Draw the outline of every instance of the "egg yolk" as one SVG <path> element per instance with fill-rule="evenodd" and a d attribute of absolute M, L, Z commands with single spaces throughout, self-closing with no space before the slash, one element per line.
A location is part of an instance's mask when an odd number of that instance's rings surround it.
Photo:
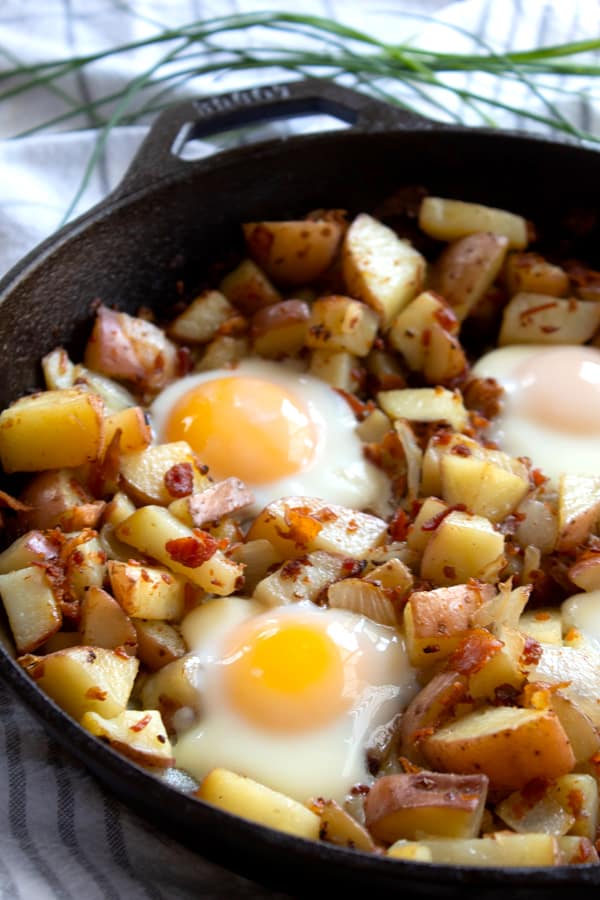
<path fill-rule="evenodd" d="M 600 352 L 591 347 L 567 347 L 547 348 L 533 355 L 518 366 L 515 372 L 514 404 L 519 411 L 530 419 L 567 433 L 590 434 L 598 433 L 600 427 Z"/>
<path fill-rule="evenodd" d="M 262 728 L 280 731 L 306 731 L 324 725 L 350 707 L 356 676 L 351 648 L 340 646 L 328 631 L 313 623 L 272 619 L 256 624 L 256 620 L 241 627 L 224 661 L 225 688 L 232 705 L 240 715 Z"/>
<path fill-rule="evenodd" d="M 291 393 L 279 385 L 259 378 L 230 376 L 202 382 L 185 394 L 174 406 L 167 421 L 165 438 L 169 441 L 186 440 L 217 480 L 235 475 L 250 484 L 264 484 L 303 470 L 311 463 L 316 451 L 319 437 L 317 428 L 305 406 Z"/>

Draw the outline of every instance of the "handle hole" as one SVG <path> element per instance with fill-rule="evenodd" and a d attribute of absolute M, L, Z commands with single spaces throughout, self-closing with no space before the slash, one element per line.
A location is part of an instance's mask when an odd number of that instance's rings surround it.
<path fill-rule="evenodd" d="M 202 140 L 196 125 L 187 125 L 182 128 L 172 147 L 172 152 L 183 161 L 195 161 L 234 147 L 250 145 L 258 142 L 302 134 L 320 133 L 345 129 L 351 124 L 327 113 L 302 114 L 292 117 L 293 125 L 292 127 L 289 114 L 284 118 L 238 126 L 210 133 L 210 139 Z"/>

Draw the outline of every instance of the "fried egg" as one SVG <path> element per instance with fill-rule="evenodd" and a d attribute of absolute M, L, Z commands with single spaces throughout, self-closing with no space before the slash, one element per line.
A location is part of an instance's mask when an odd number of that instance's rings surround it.
<path fill-rule="evenodd" d="M 363 457 L 362 444 L 356 433 L 356 419 L 347 402 L 326 383 L 315 377 L 300 373 L 276 363 L 253 359 L 243 361 L 234 369 L 224 369 L 189 375 L 173 383 L 158 395 L 151 406 L 150 415 L 158 442 L 186 440 L 217 481 L 233 475 L 244 481 L 254 494 L 256 504 L 248 511 L 257 512 L 273 500 L 286 496 L 316 495 L 327 502 L 359 509 L 381 509 L 389 490 L 387 479 L 377 468 Z"/>
<path fill-rule="evenodd" d="M 309 602 L 274 608 L 256 614 L 257 603 L 238 597 L 214 599 L 189 615 L 184 624 L 184 636 L 198 662 L 196 683 L 201 699 L 202 715 L 199 723 L 182 731 L 175 748 L 176 764 L 200 780 L 217 764 L 249 777 L 302 802 L 319 795 L 342 801 L 354 785 L 373 783 L 367 767 L 366 744 L 374 729 L 404 709 L 419 688 L 416 673 L 409 664 L 403 638 L 393 629 L 347 611 L 318 608 Z"/>
<path fill-rule="evenodd" d="M 475 376 L 495 378 L 505 390 L 500 414 L 494 420 L 487 435 L 512 456 L 528 456 L 552 481 L 557 482 L 561 474 L 583 475 L 597 473 L 600 448 L 600 350 L 587 346 L 553 346 L 519 345 L 503 347 L 483 356 L 472 369 Z"/>

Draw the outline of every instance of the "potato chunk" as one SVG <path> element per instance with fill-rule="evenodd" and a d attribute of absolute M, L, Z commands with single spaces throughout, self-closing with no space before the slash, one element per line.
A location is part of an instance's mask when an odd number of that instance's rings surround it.
<path fill-rule="evenodd" d="M 249 253 L 257 264 L 278 284 L 295 285 L 305 285 L 321 276 L 332 264 L 339 248 L 344 229 L 343 225 L 337 221 L 293 220 L 291 221 L 269 221 L 245 223 L 242 227 Z"/>
<path fill-rule="evenodd" d="M 377 397 L 379 403 L 386 414 L 392 419 L 405 419 L 418 422 L 445 422 L 452 426 L 455 431 L 462 431 L 468 423 L 468 415 L 459 393 L 440 387 L 433 388 L 409 388 L 380 392 Z"/>
<path fill-rule="evenodd" d="M 442 297 L 430 291 L 421 294 L 400 312 L 393 322 L 389 335 L 390 345 L 402 353 L 411 370 L 423 372 L 426 381 L 430 384 L 442 384 L 450 382 L 466 370 L 467 362 L 464 352 L 456 336 L 459 329 L 459 323 L 455 314 Z"/>
<path fill-rule="evenodd" d="M 566 295 L 570 286 L 568 274 L 560 267 L 549 262 L 539 254 L 530 252 L 511 252 L 505 262 L 503 275 L 508 291 L 511 296 L 521 292 L 527 292 L 559 297 Z"/>
<path fill-rule="evenodd" d="M 561 475 L 559 483 L 558 521 L 558 533 L 557 549 L 563 551 L 572 549 L 586 540 L 600 518 L 600 477 L 589 475 Z"/>
<path fill-rule="evenodd" d="M 498 340 L 499 346 L 514 344 L 583 344 L 593 336 L 600 325 L 600 303 L 573 299 L 563 299 L 537 294 L 520 293 L 516 295 L 504 309 L 503 320 Z"/>
<path fill-rule="evenodd" d="M 252 598 L 268 607 L 272 607 L 305 600 L 316 601 L 327 588 L 346 574 L 353 572 L 354 562 L 342 556 L 321 551 L 316 551 L 305 556 L 288 561 L 275 571 L 265 577 L 256 586 Z"/>
<path fill-rule="evenodd" d="M 342 253 L 342 265 L 344 278 L 350 294 L 364 301 L 379 314 L 385 327 L 389 325 L 397 313 L 421 290 L 425 271 L 425 259 L 406 241 L 401 239 L 389 228 L 365 213 L 357 216 L 346 233 Z"/>
<path fill-rule="evenodd" d="M 453 510 L 442 521 L 432 534 L 423 553 L 421 565 L 421 576 L 438 584 L 447 585 L 463 584 L 472 578 L 494 583 L 505 563 L 504 550 L 504 536 L 496 530 L 487 518 Z"/>
<path fill-rule="evenodd" d="M 225 769 L 215 768 L 206 776 L 197 792 L 199 798 L 229 812 L 258 823 L 295 836 L 316 840 L 319 836 L 320 822 L 319 816 L 296 801 L 249 778 L 237 774 Z"/>
<path fill-rule="evenodd" d="M 155 710 L 127 710 L 113 718 L 107 719 L 92 711 L 85 713 L 80 724 L 92 734 L 106 740 L 114 749 L 141 765 L 164 768 L 174 765 L 172 748 L 159 712 Z"/>
<path fill-rule="evenodd" d="M 528 241 L 527 221 L 521 216 L 499 209 L 478 204 L 432 196 L 423 199 L 419 213 L 419 226 L 427 234 L 440 240 L 451 241 L 478 232 L 490 232 L 496 235 L 502 235 L 507 238 L 509 247 L 517 249 L 526 248 Z"/>
<path fill-rule="evenodd" d="M 104 424 L 104 404 L 98 396 L 77 388 L 42 392 L 21 398 L 0 414 L 0 460 L 6 473 L 75 467 L 96 460 L 103 446 Z"/>
<path fill-rule="evenodd" d="M 457 838 L 471 838 L 477 836 L 479 832 L 487 794 L 488 780 L 485 775 L 457 775 L 423 771 L 417 774 L 403 774 L 384 776 L 376 781 L 365 800 L 365 818 L 367 827 L 376 839 L 389 843 L 402 839 L 413 839 L 436 835 Z"/>
<path fill-rule="evenodd" d="M 214 290 L 208 290 L 197 296 L 181 314 L 174 319 L 169 328 L 169 335 L 176 340 L 189 344 L 201 344 L 206 343 L 213 338 L 221 326 L 236 313 L 235 309 L 221 292 Z"/>
<path fill-rule="evenodd" d="M 250 337 L 253 349 L 256 354 L 263 357 L 278 359 L 298 353 L 304 345 L 310 316 L 309 305 L 302 300 L 290 299 L 260 309 L 254 313 L 250 325 Z"/>
<path fill-rule="evenodd" d="M 360 357 L 366 356 L 370 350 L 378 330 L 379 318 L 375 312 L 362 302 L 343 296 L 327 296 L 314 301 L 311 310 L 306 341 L 307 346 L 314 349 L 345 351 Z"/>
<path fill-rule="evenodd" d="M 129 562 L 110 560 L 108 564 L 108 572 L 114 596 L 124 611 L 130 616 L 137 618 L 177 621 L 181 618 L 184 608 L 185 580 L 166 569 Z"/>
<path fill-rule="evenodd" d="M 498 276 L 503 264 L 509 240 L 505 236 L 486 232 L 481 232 L 468 235 L 450 244 L 443 252 L 435 264 L 432 280 L 433 285 L 448 303 L 460 321 L 464 320 L 483 297 Z"/>
<path fill-rule="evenodd" d="M 230 302 L 244 313 L 249 315 L 262 308 L 281 301 L 281 295 L 271 282 L 267 276 L 252 260 L 245 259 L 234 270 L 227 274 L 220 284 L 220 290 Z"/>
<path fill-rule="evenodd" d="M 43 567 L 33 565 L 0 575 L 0 591 L 18 653 L 28 653 L 41 645 L 62 626 L 62 615 L 59 603 L 53 591 L 52 584 Z"/>
<path fill-rule="evenodd" d="M 167 505 L 177 498 L 201 491 L 212 483 L 205 471 L 201 470 L 189 445 L 184 441 L 175 441 L 151 446 L 136 452 L 128 453 L 121 458 L 120 470 L 125 491 L 138 503 Z"/>
<path fill-rule="evenodd" d="M 463 866 L 516 867 L 538 867 L 558 865 L 563 862 L 558 840 L 552 835 L 542 834 L 533 834 L 521 835 L 508 833 L 503 831 L 490 834 L 480 838 L 450 840 L 446 839 L 424 839 L 418 842 L 421 854 L 425 851 L 429 851 L 429 861 L 440 864 Z"/>
<path fill-rule="evenodd" d="M 570 772 L 575 762 L 573 751 L 558 718 L 552 711 L 509 707 L 482 708 L 444 726 L 421 742 L 422 751 L 432 767 L 438 770 L 462 773 L 484 773 L 490 778 L 490 789 L 518 789 L 534 778 L 551 779 Z"/>
<path fill-rule="evenodd" d="M 302 497 L 289 497 L 273 501 L 255 519 L 248 534 L 248 540 L 268 539 L 283 558 L 300 556 L 308 552 L 321 550 L 361 559 L 371 548 L 383 543 L 388 526 L 385 521 L 375 516 L 332 504 L 326 504 L 318 498 Z"/>
<path fill-rule="evenodd" d="M 106 718 L 112 718 L 125 710 L 139 665 L 138 661 L 121 650 L 115 650 L 82 646 L 75 646 L 41 657 L 26 655 L 17 660 L 44 692 L 50 696 L 63 710 L 78 721 L 87 711 L 94 711 Z"/>
<path fill-rule="evenodd" d="M 490 458 L 479 459 L 473 456 L 462 456 L 446 453 L 440 457 L 441 493 L 442 499 L 451 506 L 463 503 L 470 512 L 484 517 L 495 523 L 500 522 L 516 509 L 529 490 L 529 481 L 526 467 L 522 464 L 520 474 L 508 470 Z"/>

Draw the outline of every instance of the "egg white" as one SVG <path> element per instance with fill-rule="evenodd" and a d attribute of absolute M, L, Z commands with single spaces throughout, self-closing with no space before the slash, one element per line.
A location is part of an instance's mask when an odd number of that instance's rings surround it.
<path fill-rule="evenodd" d="M 373 780 L 367 769 L 365 747 L 374 729 L 388 721 L 405 707 L 419 689 L 416 672 L 409 664 L 403 638 L 393 629 L 347 611 L 318 608 L 309 603 L 271 609 L 265 615 L 278 618 L 300 616 L 302 622 L 321 624 L 342 645 L 362 654 L 367 675 L 350 709 L 336 716 L 325 726 L 294 733 L 278 732 L 257 726 L 229 707 L 221 679 L 223 648 L 229 633 L 246 618 L 256 615 L 256 602 L 231 597 L 216 599 L 187 617 L 184 634 L 200 662 L 197 689 L 201 692 L 203 712 L 199 723 L 181 733 L 175 747 L 176 765 L 200 780 L 215 766 L 222 766 L 252 778 L 301 802 L 320 795 L 342 802 L 354 784 L 371 784 Z"/>
<path fill-rule="evenodd" d="M 255 498 L 254 503 L 247 508 L 250 515 L 256 514 L 272 501 L 287 496 L 316 496 L 327 502 L 360 510 L 368 509 L 380 513 L 385 511 L 389 493 L 389 482 L 385 475 L 364 457 L 362 443 L 356 433 L 357 421 L 347 402 L 325 382 L 311 375 L 299 372 L 282 364 L 258 359 L 244 359 L 233 369 L 222 369 L 188 375 L 171 384 L 156 397 L 149 411 L 154 432 L 158 441 L 163 441 L 170 413 L 176 403 L 189 391 L 199 384 L 215 379 L 244 375 L 265 380 L 280 386 L 298 399 L 305 408 L 318 434 L 317 447 L 312 461 L 307 467 L 292 475 L 261 484 L 248 484 Z"/>
<path fill-rule="evenodd" d="M 515 457 L 527 456 L 556 486 L 562 474 L 580 475 L 597 474 L 600 451 L 600 422 L 596 434 L 576 434 L 529 417 L 519 407 L 519 391 L 522 386 L 518 372 L 520 365 L 536 358 L 538 354 L 559 349 L 555 344 L 550 348 L 544 345 L 515 345 L 500 348 L 482 356 L 473 367 L 473 375 L 480 378 L 494 378 L 504 389 L 500 412 L 491 423 L 487 436 L 498 444 L 501 449 Z M 547 389 L 558 404 L 568 403 L 573 391 L 577 390 L 577 385 L 567 386 L 554 380 L 548 383 Z M 590 416 L 594 417 L 594 411 L 590 410 Z"/>

